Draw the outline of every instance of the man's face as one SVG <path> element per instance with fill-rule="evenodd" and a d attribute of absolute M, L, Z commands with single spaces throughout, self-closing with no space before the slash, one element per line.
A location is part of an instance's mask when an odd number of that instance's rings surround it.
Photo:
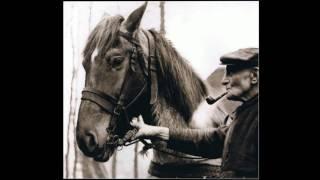
<path fill-rule="evenodd" d="M 238 101 L 243 99 L 241 98 L 244 97 L 248 91 L 252 88 L 253 84 L 255 84 L 257 80 L 256 77 L 253 72 L 252 69 L 248 68 L 240 68 L 236 66 L 232 65 L 228 65 L 226 68 L 226 71 L 222 84 L 226 86 L 226 89 L 228 93 L 226 98 L 230 100 L 234 100 Z"/>

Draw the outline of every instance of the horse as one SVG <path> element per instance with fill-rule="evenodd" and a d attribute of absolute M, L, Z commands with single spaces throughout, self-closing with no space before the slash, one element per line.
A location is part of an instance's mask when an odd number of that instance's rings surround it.
<path fill-rule="evenodd" d="M 76 138 L 78 146 L 85 155 L 92 158 L 96 161 L 107 162 L 117 148 L 114 144 L 120 139 L 126 137 L 127 132 L 133 130 L 129 123 L 132 118 L 142 114 L 147 124 L 177 128 L 199 128 L 206 127 L 206 123 L 213 120 L 207 117 L 201 117 L 198 112 L 202 112 L 206 105 L 205 98 L 208 94 L 208 85 L 195 72 L 185 59 L 176 51 L 171 42 L 155 30 L 145 30 L 140 28 L 140 23 L 147 6 L 147 2 L 133 11 L 126 19 L 120 15 L 104 17 L 93 30 L 90 34 L 83 52 L 83 60 L 82 64 L 85 70 L 85 86 L 82 95 L 76 130 Z M 216 166 L 210 165 L 210 160 L 183 158 L 175 155 L 186 155 L 177 151 L 172 155 L 154 149 L 153 156 L 148 173 L 155 177 L 211 177 L 216 170 Z M 222 121 L 226 115 L 220 111 L 213 111 L 215 121 Z M 166 148 L 166 143 L 152 138 L 152 143 L 160 147 Z"/>

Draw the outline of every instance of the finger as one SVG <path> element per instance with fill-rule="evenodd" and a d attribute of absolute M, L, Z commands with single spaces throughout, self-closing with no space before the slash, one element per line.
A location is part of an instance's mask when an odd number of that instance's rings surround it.
<path fill-rule="evenodd" d="M 138 118 L 137 117 L 133 117 L 132 120 L 133 121 L 138 121 Z"/>
<path fill-rule="evenodd" d="M 138 119 L 140 123 L 143 123 L 144 125 L 144 119 L 143 121 L 142 115 L 139 115 Z"/>
<path fill-rule="evenodd" d="M 135 135 L 133 136 L 132 136 L 130 140 L 132 141 L 136 139 Z"/>
<path fill-rule="evenodd" d="M 139 124 L 136 120 L 132 120 L 130 123 L 130 125 L 134 127 L 139 128 Z"/>
<path fill-rule="evenodd" d="M 139 116 L 140 118 L 140 115 L 137 117 L 136 118 L 139 123 L 141 119 L 140 120 Z"/>

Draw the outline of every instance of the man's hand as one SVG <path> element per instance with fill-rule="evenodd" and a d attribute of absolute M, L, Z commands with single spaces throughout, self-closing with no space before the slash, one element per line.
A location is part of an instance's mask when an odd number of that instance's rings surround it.
<path fill-rule="evenodd" d="M 138 129 L 138 131 L 134 137 L 133 137 L 134 139 L 141 138 L 149 138 L 155 136 L 156 136 L 156 129 L 154 129 L 154 126 L 152 126 L 145 124 L 141 115 L 138 116 L 140 117 L 134 117 L 130 123 L 131 125 L 132 126 Z"/>
<path fill-rule="evenodd" d="M 132 140 L 139 138 L 149 138 L 156 137 L 160 138 L 164 140 L 168 140 L 169 138 L 169 129 L 164 127 L 160 127 L 148 125 L 144 123 L 142 116 L 140 115 L 138 118 L 134 117 L 130 123 L 131 125 L 132 126 L 138 129 L 138 131 L 134 137 L 133 136 Z"/>

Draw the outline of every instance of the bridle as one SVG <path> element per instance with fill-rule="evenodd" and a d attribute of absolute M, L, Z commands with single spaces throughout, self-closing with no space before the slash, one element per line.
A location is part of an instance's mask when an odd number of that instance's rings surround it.
<path fill-rule="evenodd" d="M 130 61 L 128 70 L 126 73 L 124 81 L 121 88 L 119 98 L 117 98 L 111 95 L 90 87 L 85 87 L 82 92 L 82 96 L 81 100 L 86 100 L 94 103 L 101 107 L 103 110 L 112 115 L 110 125 L 106 130 L 111 136 L 111 140 L 106 143 L 108 145 L 114 146 L 116 147 L 124 145 L 130 138 L 125 136 L 121 139 L 116 133 L 115 123 L 123 116 L 126 125 L 130 126 L 130 121 L 128 114 L 128 110 L 149 88 L 150 92 L 150 104 L 153 104 L 156 100 L 157 93 L 156 70 L 155 45 L 153 39 L 148 33 L 143 30 L 143 34 L 144 33 L 148 40 L 148 45 L 149 55 L 146 59 L 142 49 L 142 48 L 138 40 L 133 37 L 132 33 L 125 32 L 119 31 L 119 35 L 123 37 L 131 43 L 132 47 L 129 61 Z M 139 87 L 135 88 L 136 92 L 130 92 L 134 94 L 129 102 L 125 102 L 129 98 L 127 97 L 128 91 L 127 87 L 130 87 L 130 82 Z M 138 67 L 142 73 L 136 73 Z"/>

